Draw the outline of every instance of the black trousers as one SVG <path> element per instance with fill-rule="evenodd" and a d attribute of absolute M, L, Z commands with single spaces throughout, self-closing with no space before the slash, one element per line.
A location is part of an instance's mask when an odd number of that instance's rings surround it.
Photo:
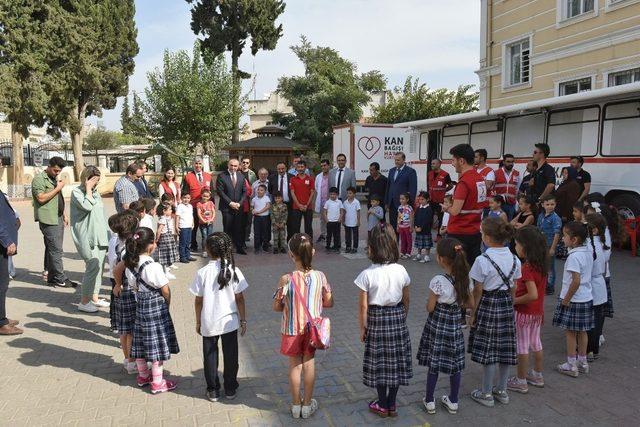
<path fill-rule="evenodd" d="M 465 251 L 467 260 L 470 266 L 472 266 L 475 260 L 481 253 L 481 245 L 482 239 L 480 233 L 476 234 L 454 234 L 448 233 L 447 236 L 449 238 L 454 238 L 460 241 Z"/>
<path fill-rule="evenodd" d="M 388 206 L 389 210 L 389 222 L 395 230 L 397 230 L 398 206 L 392 204 Z"/>
<path fill-rule="evenodd" d="M 193 206 L 193 210 L 194 228 L 193 227 L 194 232 L 192 233 L 191 240 L 191 248 L 194 252 L 198 250 L 197 237 L 198 233 L 197 232 L 199 225 L 199 219 L 197 211 L 197 207 Z M 205 249 L 203 246 L 202 250 L 204 251 Z"/>
<path fill-rule="evenodd" d="M 299 233 L 301 229 L 302 220 L 304 219 L 304 229 L 306 234 L 313 238 L 313 231 L 312 227 L 313 215 L 313 209 L 308 209 L 304 212 L 297 209 L 292 209 L 292 234 Z"/>
<path fill-rule="evenodd" d="M 223 219 L 223 228 L 224 232 L 228 234 L 231 238 L 234 244 L 236 251 L 240 250 L 244 247 L 244 242 L 242 230 L 242 212 L 232 209 L 222 211 Z"/>
<path fill-rule="evenodd" d="M 9 282 L 8 261 L 8 256 L 4 253 L 0 254 L 0 328 L 8 323 L 6 312 L 6 296 L 8 289 Z"/>
<path fill-rule="evenodd" d="M 594 328 L 588 332 L 588 341 L 587 352 L 590 353 L 599 354 L 599 343 L 602 332 L 605 319 L 604 310 L 606 303 L 602 304 L 593 306 L 594 318 Z"/>
<path fill-rule="evenodd" d="M 244 212 L 242 217 L 243 221 L 242 231 L 243 235 L 243 241 L 246 241 L 245 242 L 249 239 L 251 232 L 252 220 L 253 216 L 251 212 Z"/>
<path fill-rule="evenodd" d="M 440 203 L 432 202 L 430 202 L 430 207 L 431 207 L 434 214 L 438 219 L 438 226 L 437 235 L 440 236 L 440 231 L 439 231 L 442 225 L 442 221 L 444 213 L 442 210 L 442 207 Z"/>
<path fill-rule="evenodd" d="M 327 226 L 326 247 L 328 249 L 332 248 L 335 249 L 341 249 L 341 241 L 340 222 L 327 222 Z M 331 245 L 333 241 L 333 246 Z"/>
<path fill-rule="evenodd" d="M 359 226 L 352 227 L 344 226 L 345 232 L 345 245 L 347 249 L 353 248 L 356 249 L 358 248 L 359 238 Z"/>
<path fill-rule="evenodd" d="M 253 216 L 254 238 L 254 250 L 262 249 L 267 250 L 269 243 L 269 238 L 271 233 L 270 226 L 270 220 L 269 216 Z"/>
<path fill-rule="evenodd" d="M 203 337 L 203 347 L 204 369 L 205 378 L 207 385 L 207 391 L 220 390 L 220 382 L 218 376 L 219 353 L 218 344 L 219 337 L 221 338 L 224 361 L 224 369 L 223 373 L 224 389 L 226 393 L 231 393 L 235 392 L 239 385 L 237 381 L 238 366 L 238 351 L 237 330 L 219 336 Z"/>

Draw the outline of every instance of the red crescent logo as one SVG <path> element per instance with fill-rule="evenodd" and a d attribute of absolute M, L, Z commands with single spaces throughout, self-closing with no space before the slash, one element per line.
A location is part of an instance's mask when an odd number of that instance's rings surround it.
<path fill-rule="evenodd" d="M 370 137 L 364 136 L 359 139 L 357 144 L 358 148 L 363 154 L 367 159 L 371 160 L 380 149 L 381 148 L 381 144 L 380 140 L 376 137 Z"/>

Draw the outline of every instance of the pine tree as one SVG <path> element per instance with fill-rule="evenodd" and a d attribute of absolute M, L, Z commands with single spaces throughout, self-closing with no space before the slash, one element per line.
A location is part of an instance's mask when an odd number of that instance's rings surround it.
<path fill-rule="evenodd" d="M 136 92 L 133 92 L 133 98 L 132 113 L 130 117 L 130 134 L 140 138 L 143 138 L 147 136 L 146 125 L 144 116 L 142 108 L 142 102 Z"/>
<path fill-rule="evenodd" d="M 124 98 L 123 107 L 121 113 L 121 123 L 122 133 L 126 135 L 130 134 L 131 128 L 130 130 L 131 122 L 131 115 L 129 105 L 128 94 Z"/>

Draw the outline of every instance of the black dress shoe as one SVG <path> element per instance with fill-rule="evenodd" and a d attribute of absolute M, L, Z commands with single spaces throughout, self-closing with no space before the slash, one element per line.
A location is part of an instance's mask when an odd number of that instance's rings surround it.
<path fill-rule="evenodd" d="M 283 255 L 284 254 L 288 252 L 287 251 L 285 248 L 281 248 L 280 251 Z"/>
<path fill-rule="evenodd" d="M 241 250 L 237 250 L 236 253 L 240 255 L 247 255 L 247 252 L 243 249 L 239 249 Z"/>
<path fill-rule="evenodd" d="M 197 259 L 193 257 L 189 257 L 188 260 L 188 261 L 192 262 L 197 261 Z"/>

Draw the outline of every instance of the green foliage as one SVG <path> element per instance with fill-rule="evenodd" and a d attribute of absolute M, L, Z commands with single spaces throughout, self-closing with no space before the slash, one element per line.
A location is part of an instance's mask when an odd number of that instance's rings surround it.
<path fill-rule="evenodd" d="M 121 113 L 121 128 L 123 134 L 129 134 L 131 131 L 131 113 L 129 105 L 129 98 L 127 94 L 124 98 L 123 106 Z"/>
<path fill-rule="evenodd" d="M 393 91 L 389 96 L 385 105 L 374 108 L 375 114 L 373 121 L 377 123 L 397 123 L 451 115 L 477 110 L 478 92 L 468 92 L 475 86 L 471 85 L 461 85 L 455 90 L 442 89 L 430 90 L 424 83 L 420 83 L 418 78 L 412 81 L 412 76 L 408 76 L 403 87 L 395 87 Z"/>
<path fill-rule="evenodd" d="M 133 104 L 132 113 L 129 119 L 129 128 L 127 133 L 135 136 L 143 138 L 147 135 L 147 127 L 145 119 L 141 100 L 135 91 L 133 94 Z"/>
<path fill-rule="evenodd" d="M 100 128 L 88 134 L 84 140 L 84 148 L 88 150 L 98 150 L 109 149 L 114 148 L 118 146 L 122 143 L 121 134 L 117 132 L 111 131 L 101 128 Z"/>
<path fill-rule="evenodd" d="M 360 77 L 360 84 L 363 90 L 369 93 L 376 92 L 381 92 L 386 90 L 388 81 L 386 77 L 378 70 L 374 70 L 364 73 Z"/>

